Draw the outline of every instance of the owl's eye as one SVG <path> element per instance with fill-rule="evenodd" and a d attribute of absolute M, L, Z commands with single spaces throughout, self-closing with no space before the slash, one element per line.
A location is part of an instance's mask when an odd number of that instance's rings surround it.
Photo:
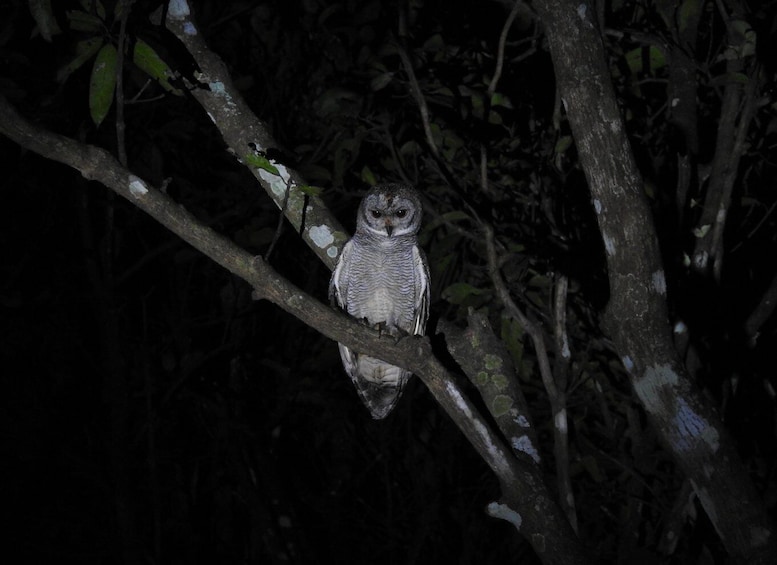
<path fill-rule="evenodd" d="M 376 209 L 369 210 L 374 219 L 375 218 L 380 218 L 382 214 L 381 211 L 380 211 Z"/>
<path fill-rule="evenodd" d="M 407 210 L 405 209 L 400 209 L 396 211 L 395 214 L 398 218 L 403 218 L 406 216 L 407 212 Z"/>

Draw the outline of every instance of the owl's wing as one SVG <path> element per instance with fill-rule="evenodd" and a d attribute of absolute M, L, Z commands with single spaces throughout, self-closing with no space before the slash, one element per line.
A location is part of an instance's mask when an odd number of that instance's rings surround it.
<path fill-rule="evenodd" d="M 397 403 L 410 376 L 410 372 L 365 355 L 360 355 L 342 344 L 338 344 L 342 362 L 345 370 L 353 382 L 360 397 L 374 419 L 384 419 L 393 409 Z M 414 308 L 415 312 L 413 333 L 423 335 L 428 317 L 430 296 L 429 272 L 425 256 L 418 247 L 413 247 L 413 275 L 416 287 Z M 350 266 L 354 259 L 353 246 L 350 241 L 345 246 L 330 280 L 329 293 L 330 301 L 348 313 L 347 298 Z"/>
<path fill-rule="evenodd" d="M 347 307 L 346 302 L 348 278 L 347 273 L 351 258 L 352 252 L 352 245 L 350 241 L 344 246 L 330 280 L 329 289 L 329 299 L 332 306 L 336 305 L 347 312 Z"/>
<path fill-rule="evenodd" d="M 430 277 L 428 265 L 425 254 L 418 246 L 413 246 L 413 261 L 414 277 L 416 281 L 416 295 L 415 313 L 413 331 L 413 335 L 425 335 L 426 329 L 426 325 L 429 315 L 430 293 Z"/>
<path fill-rule="evenodd" d="M 350 263 L 352 259 L 352 251 L 353 247 L 350 241 L 345 244 L 343 249 L 330 279 L 329 292 L 329 299 L 332 306 L 337 306 L 347 313 L 347 300 L 348 272 Z M 338 344 L 341 358 L 344 368 L 349 377 L 355 382 L 358 376 L 358 355 L 353 351 L 342 344 Z"/>

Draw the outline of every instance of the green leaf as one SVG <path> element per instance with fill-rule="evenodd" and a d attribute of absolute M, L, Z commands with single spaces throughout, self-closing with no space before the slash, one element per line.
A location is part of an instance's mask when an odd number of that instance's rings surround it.
<path fill-rule="evenodd" d="M 642 49 L 640 46 L 625 53 L 625 58 L 630 70 L 632 74 L 636 74 L 641 71 L 642 67 Z"/>
<path fill-rule="evenodd" d="M 149 44 L 139 38 L 135 41 L 133 60 L 138 67 L 155 80 L 166 90 L 178 96 L 183 96 L 183 92 L 179 89 L 173 86 L 168 80 L 176 75 L 167 64 L 159 56 Z"/>
<path fill-rule="evenodd" d="M 744 58 L 755 54 L 757 37 L 756 33 L 747 21 L 741 20 L 734 20 L 732 23 L 732 27 L 736 34 L 740 36 L 740 42 L 738 50 L 741 58 Z"/>
<path fill-rule="evenodd" d="M 370 83 L 370 87 L 372 91 L 377 91 L 382 89 L 386 87 L 392 81 L 393 77 L 393 73 L 386 72 L 378 75 L 372 79 Z"/>
<path fill-rule="evenodd" d="M 98 17 L 92 14 L 78 10 L 73 10 L 66 13 L 71 31 L 83 32 L 97 34 L 103 27 L 103 21 Z"/>
<path fill-rule="evenodd" d="M 483 118 L 484 110 L 484 100 L 482 94 L 473 91 L 470 99 L 472 106 L 472 112 L 475 117 L 481 119 Z"/>
<path fill-rule="evenodd" d="M 444 146 L 455 150 L 461 148 L 465 145 L 465 141 L 458 135 L 458 131 L 454 129 L 446 129 L 441 132 Z"/>
<path fill-rule="evenodd" d="M 51 42 L 54 35 L 62 33 L 53 14 L 50 0 L 29 0 L 29 6 L 30 12 L 37 25 L 42 38 L 47 42 Z"/>
<path fill-rule="evenodd" d="M 510 109 L 514 107 L 513 106 L 509 98 L 501 93 L 495 92 L 491 98 L 491 107 L 497 107 L 499 106 Z"/>
<path fill-rule="evenodd" d="M 740 35 L 742 39 L 746 38 L 749 31 L 753 31 L 750 25 L 746 20 L 736 19 L 731 22 L 731 27 L 736 34 Z"/>
<path fill-rule="evenodd" d="M 457 282 L 449 286 L 442 291 L 442 298 L 447 301 L 453 304 L 462 304 L 465 300 L 471 296 L 475 296 L 483 294 L 484 291 L 475 287 L 468 283 L 462 282 Z"/>
<path fill-rule="evenodd" d="M 465 212 L 460 210 L 455 210 L 441 215 L 427 222 L 424 228 L 425 231 L 431 231 L 438 228 L 440 226 L 448 223 L 452 223 L 460 221 L 471 220 L 470 216 Z"/>
<path fill-rule="evenodd" d="M 572 144 L 573 140 L 572 136 L 568 135 L 563 135 L 565 136 L 560 137 L 556 143 L 554 150 L 556 154 L 561 154 L 565 152 Z"/>
<path fill-rule="evenodd" d="M 624 55 L 632 74 L 646 73 L 650 74 L 654 71 L 664 67 L 666 62 L 663 52 L 657 46 L 651 45 L 648 48 L 648 60 L 649 68 L 644 68 L 643 61 L 643 51 L 644 47 L 638 47 L 629 51 Z"/>
<path fill-rule="evenodd" d="M 534 274 L 529 280 L 526 286 L 530 288 L 541 289 L 547 289 L 551 287 L 552 281 L 548 276 L 539 274 Z"/>
<path fill-rule="evenodd" d="M 403 157 L 411 156 L 414 157 L 422 151 L 417 141 L 411 139 L 411 140 L 404 143 L 399 149 L 399 155 Z"/>
<path fill-rule="evenodd" d="M 663 68 L 666 64 L 666 59 L 663 51 L 659 48 L 655 46 L 651 45 L 649 49 L 649 59 L 651 67 L 653 71 Z"/>
<path fill-rule="evenodd" d="M 64 82 L 68 77 L 96 54 L 103 44 L 103 40 L 100 36 L 89 39 L 80 41 L 76 45 L 76 55 L 66 64 L 61 67 L 57 72 L 57 81 Z"/>
<path fill-rule="evenodd" d="M 453 211 L 445 213 L 440 216 L 441 219 L 447 222 L 453 222 L 457 221 L 470 220 L 471 218 L 466 212 L 459 210 L 453 210 Z"/>
<path fill-rule="evenodd" d="M 84 11 L 90 14 L 96 12 L 96 15 L 103 20 L 105 20 L 106 14 L 105 8 L 103 4 L 100 0 L 79 0 L 79 3 Z"/>
<path fill-rule="evenodd" d="M 442 51 L 445 47 L 445 43 L 443 39 L 441 34 L 437 33 L 429 37 L 424 43 L 422 48 L 426 51 Z"/>
<path fill-rule="evenodd" d="M 432 122 L 430 125 L 431 135 L 432 133 L 432 138 L 435 144 L 439 147 L 443 142 L 443 136 L 442 131 L 439 124 Z"/>
<path fill-rule="evenodd" d="M 441 86 L 430 90 L 430 94 L 439 96 L 444 98 L 453 99 L 453 92 L 450 87 L 445 86 Z"/>
<path fill-rule="evenodd" d="M 511 355 L 515 367 L 520 368 L 522 363 L 524 348 L 523 341 L 524 331 L 522 326 L 516 321 L 510 317 L 503 315 L 501 319 L 501 337 Z"/>
<path fill-rule="evenodd" d="M 678 27 L 681 32 L 685 31 L 692 19 L 698 19 L 701 12 L 701 0 L 684 0 L 678 12 Z"/>
<path fill-rule="evenodd" d="M 730 73 L 726 73 L 715 77 L 709 82 L 710 86 L 724 86 L 731 83 L 737 83 L 745 85 L 750 81 L 749 77 L 743 73 L 734 72 Z"/>
<path fill-rule="evenodd" d="M 263 155 L 255 153 L 249 153 L 244 156 L 244 161 L 253 166 L 267 171 L 275 175 L 280 176 L 278 169 Z"/>
<path fill-rule="evenodd" d="M 323 188 L 315 186 L 307 185 L 299 185 L 297 188 L 302 192 L 307 195 L 313 197 L 317 197 L 321 195 L 323 191 Z"/>
<path fill-rule="evenodd" d="M 317 112 L 324 116 L 340 116 L 343 114 L 353 116 L 357 116 L 360 114 L 362 102 L 362 95 L 346 88 L 337 86 L 330 88 L 325 91 L 318 97 L 314 103 Z"/>
<path fill-rule="evenodd" d="M 99 126 L 105 118 L 112 104 L 116 83 L 117 49 L 111 44 L 105 44 L 99 51 L 93 65 L 90 83 L 89 100 L 90 114 L 95 125 Z"/>
<path fill-rule="evenodd" d="M 374 186 L 377 184 L 377 180 L 374 174 L 366 164 L 362 169 L 361 174 L 361 178 L 364 182 L 370 186 Z"/>
<path fill-rule="evenodd" d="M 324 26 L 330 17 L 343 9 L 342 5 L 336 3 L 329 6 L 322 10 L 318 18 L 317 23 L 320 26 Z"/>
<path fill-rule="evenodd" d="M 497 125 L 501 125 L 503 122 L 502 118 L 500 114 L 493 110 L 490 110 L 489 113 L 488 121 L 490 124 Z"/>

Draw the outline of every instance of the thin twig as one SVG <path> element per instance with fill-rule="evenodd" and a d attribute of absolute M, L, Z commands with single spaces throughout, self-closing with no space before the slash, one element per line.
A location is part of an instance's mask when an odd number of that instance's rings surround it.
<path fill-rule="evenodd" d="M 439 151 L 433 137 L 431 127 L 430 116 L 427 104 L 419 85 L 410 59 L 406 51 L 403 46 L 397 44 L 397 50 L 410 83 L 413 96 L 418 106 L 425 135 L 430 149 L 435 157 L 439 159 Z"/>
<path fill-rule="evenodd" d="M 129 14 L 131 10 L 134 0 L 122 0 L 119 6 L 122 11 L 121 16 L 117 52 L 116 81 L 116 90 L 115 94 L 116 102 L 116 123 L 117 153 L 119 162 L 124 166 L 127 166 L 127 158 L 125 138 L 125 130 L 126 126 L 125 122 L 124 113 L 125 102 L 124 98 L 123 77 L 125 54 L 127 43 L 126 28 Z"/>
<path fill-rule="evenodd" d="M 503 26 L 498 43 L 496 65 L 493 76 L 488 86 L 486 99 L 484 102 L 484 114 L 483 119 L 488 122 L 491 109 L 491 101 L 495 92 L 503 71 L 505 47 L 509 31 L 516 17 L 522 0 L 516 0 Z M 487 173 L 488 167 L 488 152 L 485 143 L 480 142 L 480 178 L 481 188 L 484 193 L 488 193 L 489 189 L 488 177 Z"/>
<path fill-rule="evenodd" d="M 561 275 L 556 279 L 553 306 L 554 336 L 557 353 L 555 367 L 556 381 L 562 389 L 566 389 L 567 383 L 567 374 L 569 362 L 571 357 L 566 326 L 566 319 L 568 288 L 568 277 L 565 275 Z"/>
<path fill-rule="evenodd" d="M 518 321 L 530 337 L 534 346 L 543 383 L 550 397 L 555 399 L 558 394 L 552 373 L 542 330 L 533 322 L 527 316 L 516 304 L 513 300 L 499 270 L 493 228 L 485 223 L 483 227 L 485 234 L 489 274 L 498 296 L 509 315 Z"/>
<path fill-rule="evenodd" d="M 570 472 L 569 436 L 568 427 L 567 400 L 568 372 L 571 355 L 566 326 L 567 298 L 568 294 L 568 277 L 561 275 L 556 279 L 553 307 L 554 337 L 556 354 L 555 359 L 555 380 L 557 387 L 557 399 L 551 399 L 554 416 L 554 451 L 557 473 L 557 484 L 560 502 L 573 528 L 577 532 L 578 528 L 575 499 Z"/>
<path fill-rule="evenodd" d="M 484 143 L 480 143 L 480 180 L 481 188 L 484 193 L 488 193 L 489 187 L 487 171 L 488 171 L 488 154 L 486 146 Z"/>
<path fill-rule="evenodd" d="M 489 100 L 495 91 L 502 74 L 504 58 L 505 45 L 510 28 L 518 13 L 518 10 L 522 0 L 516 0 L 512 9 L 506 20 L 500 35 L 498 46 L 496 67 L 491 81 L 488 88 Z"/>
<path fill-rule="evenodd" d="M 288 203 L 290 191 L 290 182 L 286 182 L 286 188 L 274 235 L 270 245 L 265 255 L 264 260 L 268 263 L 272 252 L 278 241 L 281 233 L 286 210 Z"/>
<path fill-rule="evenodd" d="M 747 137 L 753 117 L 754 117 L 757 103 L 757 90 L 760 89 L 759 70 L 757 66 L 749 79 L 739 104 L 739 120 L 736 128 L 735 137 L 731 153 L 732 167 L 734 171 L 738 170 L 741 158 L 745 151 Z M 711 247 L 714 258 L 713 269 L 716 280 L 720 280 L 722 268 L 723 250 L 723 234 L 728 213 L 718 213 L 715 218 Z M 721 198 L 719 210 L 727 210 L 730 205 L 731 195 L 736 177 L 732 174 L 726 190 L 725 199 Z"/>
<path fill-rule="evenodd" d="M 747 319 L 744 326 L 746 334 L 749 338 L 753 347 L 758 337 L 759 332 L 764 323 L 771 317 L 777 307 L 777 276 L 776 274 L 758 304 Z"/>
<path fill-rule="evenodd" d="M 554 420 L 554 453 L 556 461 L 557 485 L 562 506 L 573 529 L 577 530 L 577 520 L 569 468 L 568 428 L 565 387 L 554 378 L 551 368 L 542 330 L 540 326 L 529 319 L 513 300 L 499 270 L 493 228 L 484 224 L 489 274 L 498 296 L 508 313 L 521 324 L 532 340 L 542 380 L 549 398 Z M 565 307 L 565 288 L 563 293 L 562 303 Z"/>

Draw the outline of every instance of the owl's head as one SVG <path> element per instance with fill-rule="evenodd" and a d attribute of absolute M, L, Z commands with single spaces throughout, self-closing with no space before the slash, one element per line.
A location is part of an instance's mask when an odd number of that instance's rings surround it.
<path fill-rule="evenodd" d="M 357 231 L 377 237 L 392 238 L 409 235 L 415 235 L 420 227 L 422 216 L 422 205 L 417 191 L 408 185 L 394 184 L 375 185 L 363 198 L 360 205 L 357 220 Z"/>

